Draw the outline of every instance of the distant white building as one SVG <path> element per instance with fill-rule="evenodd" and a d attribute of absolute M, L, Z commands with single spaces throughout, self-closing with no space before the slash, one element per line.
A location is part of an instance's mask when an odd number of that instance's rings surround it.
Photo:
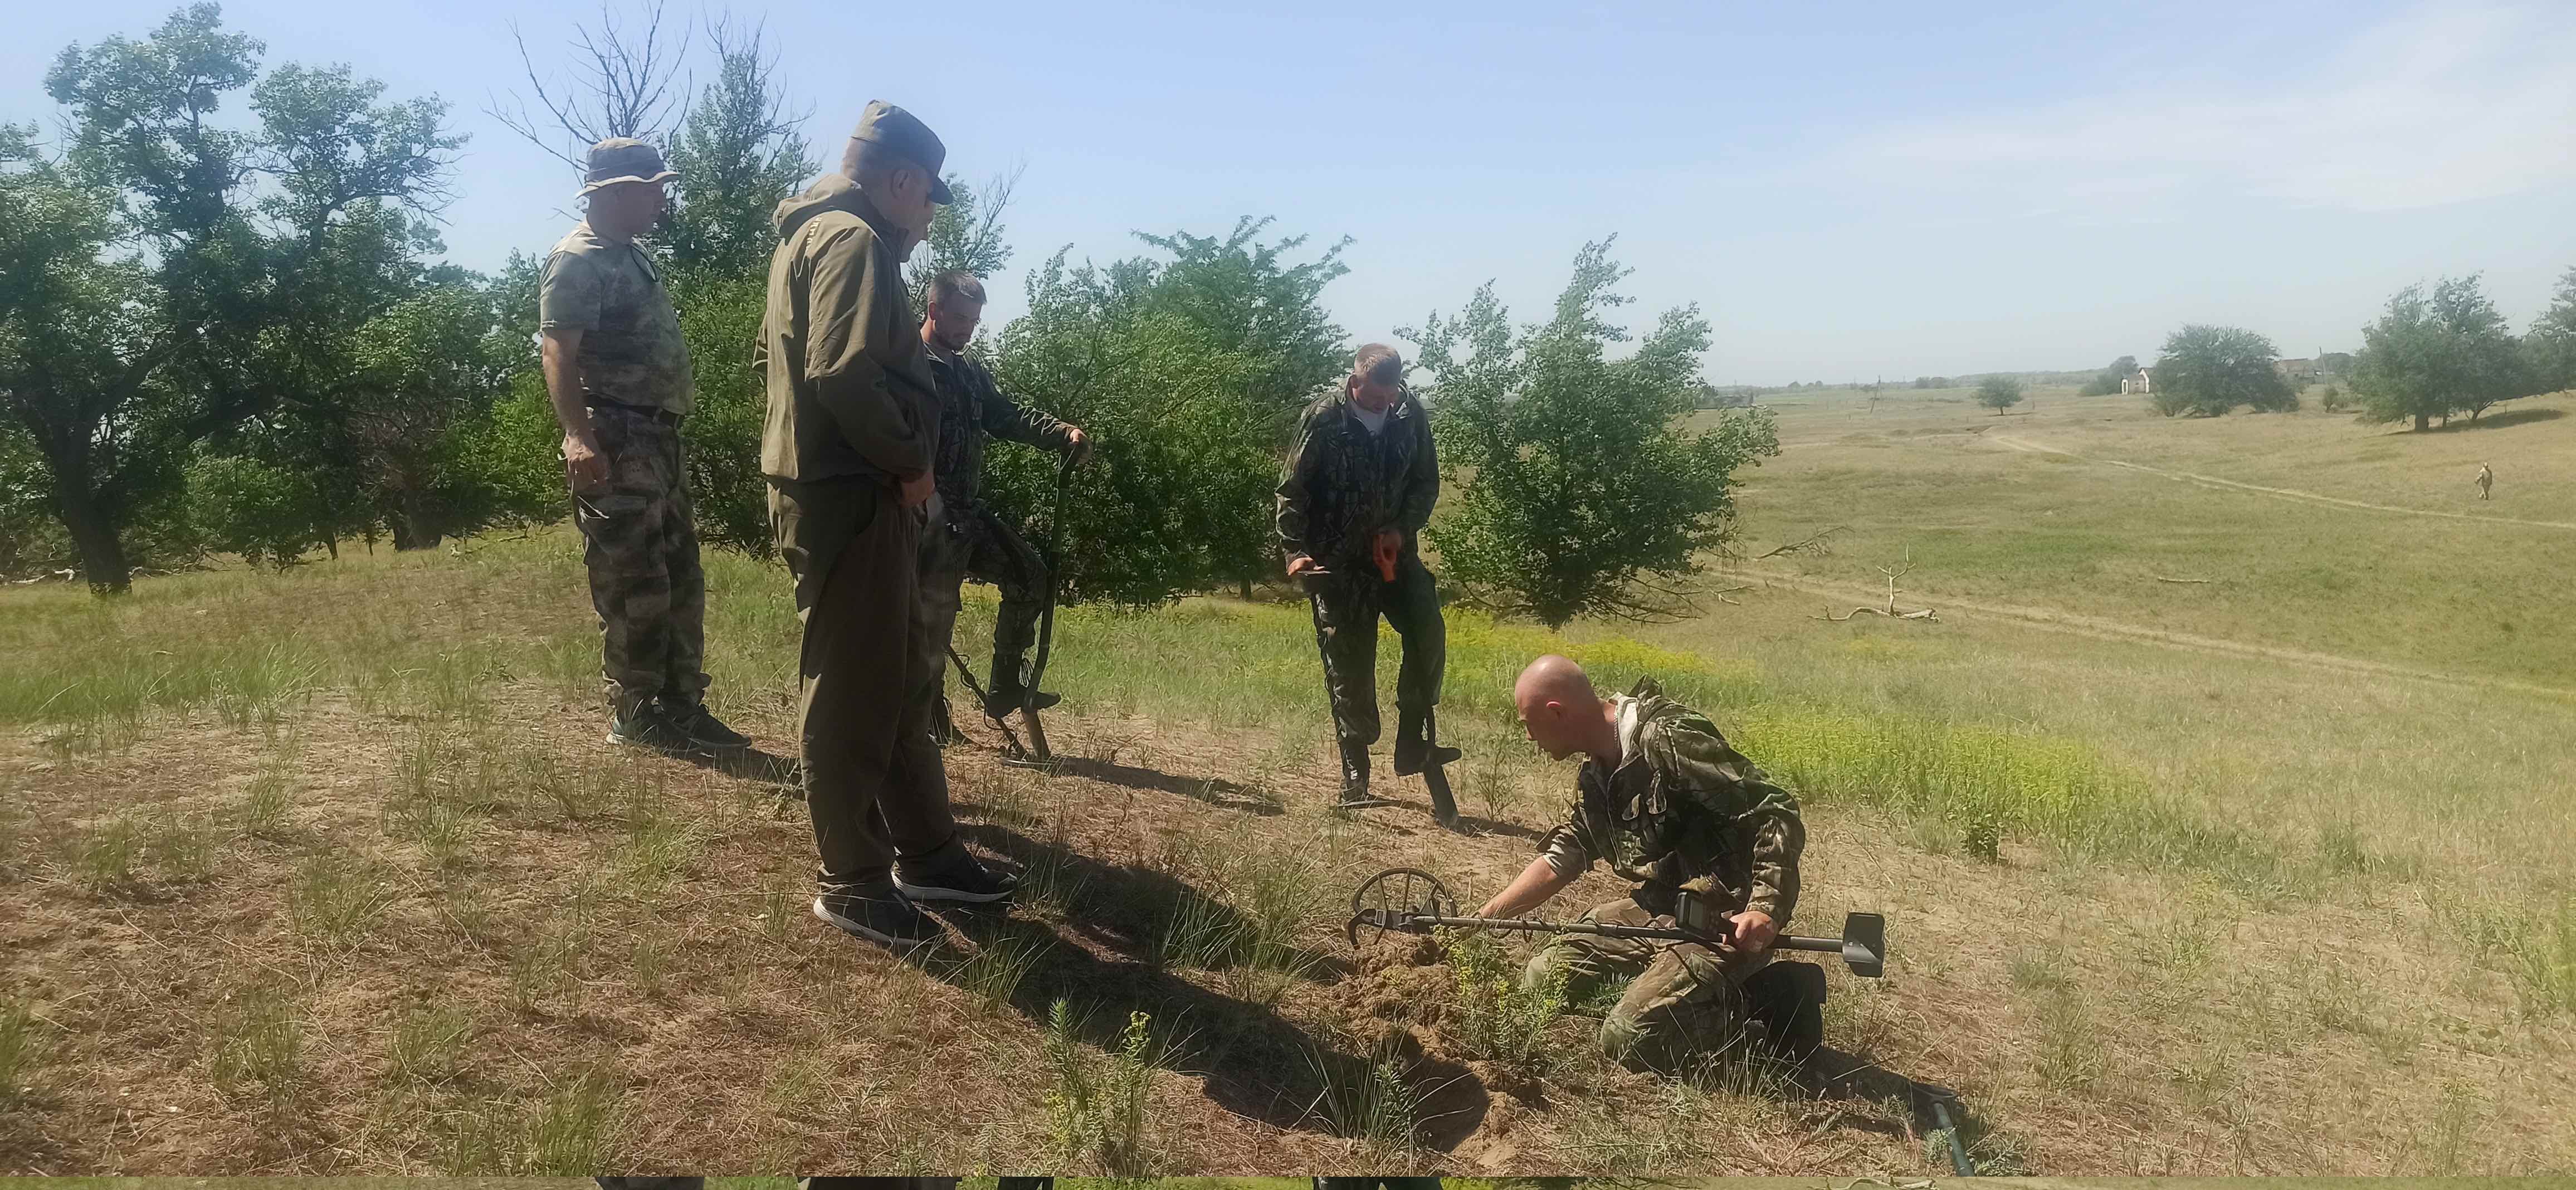
<path fill-rule="evenodd" d="M 2147 394 L 2151 392 L 2152 380 L 2152 369 L 2142 366 L 2131 376 L 2124 378 L 2121 383 L 2122 394 Z"/>

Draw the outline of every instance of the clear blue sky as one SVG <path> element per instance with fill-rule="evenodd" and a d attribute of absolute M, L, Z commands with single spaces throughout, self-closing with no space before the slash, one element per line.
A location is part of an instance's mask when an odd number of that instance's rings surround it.
<path fill-rule="evenodd" d="M 969 178 L 1026 164 L 1008 224 L 1018 266 L 999 280 L 993 316 L 1019 310 L 1021 272 L 1061 245 L 1099 261 L 1140 250 L 1131 229 L 1223 232 L 1239 214 L 1277 215 L 1281 230 L 1355 239 L 1328 303 L 1355 338 L 1381 338 L 1493 280 L 1517 316 L 1543 314 L 1582 241 L 1616 232 L 1639 325 L 1665 306 L 1697 301 L 1715 325 L 1710 378 L 1751 383 L 2098 365 L 2121 353 L 2148 355 L 2182 321 L 2239 323 L 2271 335 L 2285 355 L 2347 349 L 2392 291 L 2414 280 L 2478 270 L 2517 329 L 2546 303 L 2553 278 L 2576 262 L 2576 4 L 2163 3 L 1624 6 L 1616 23 L 1587 19 L 1591 6 L 1521 2 L 1349 5 L 1325 0 L 1283 16 L 1246 15 L 1238 4 L 737 5 L 782 43 L 782 75 L 827 159 L 870 97 L 905 103 L 939 131 Z M 445 235 L 452 260 L 478 269 L 550 243 L 567 223 L 569 171 L 498 126 L 483 109 L 524 84 L 508 30 L 514 20 L 543 55 L 596 6 L 483 0 L 231 0 L 226 21 L 267 41 L 269 61 L 346 62 L 404 95 L 439 94 L 471 139 Z M 64 43 L 149 32 L 172 3 L 14 4 L 0 53 L 0 119 L 53 119 L 40 74 Z"/>

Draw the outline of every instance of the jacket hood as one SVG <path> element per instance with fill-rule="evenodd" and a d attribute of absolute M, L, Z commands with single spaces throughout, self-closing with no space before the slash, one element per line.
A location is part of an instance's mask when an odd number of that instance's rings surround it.
<path fill-rule="evenodd" d="M 880 218 L 855 182 L 839 173 L 825 173 L 802 192 L 781 202 L 774 213 L 773 223 L 781 240 L 792 238 L 805 222 L 824 211 L 839 210 L 858 216 L 874 227 L 879 226 Z"/>

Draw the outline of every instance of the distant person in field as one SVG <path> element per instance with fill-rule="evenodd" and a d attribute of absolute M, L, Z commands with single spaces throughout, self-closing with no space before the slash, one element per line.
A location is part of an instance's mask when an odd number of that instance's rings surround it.
<path fill-rule="evenodd" d="M 670 296 L 651 258 L 634 241 L 662 216 L 665 182 L 675 176 L 656 149 L 638 140 L 612 137 L 589 149 L 583 197 L 588 216 L 550 250 L 538 283 L 542 371 L 563 436 L 561 447 L 596 614 L 601 622 L 611 741 L 676 752 L 740 750 L 752 742 L 717 719 L 704 704 L 704 581 L 678 430 L 695 397 L 691 361 Z"/>
<path fill-rule="evenodd" d="M 868 104 L 839 168 L 779 205 L 761 341 L 766 358 L 767 412 L 761 459 L 777 541 L 791 573 L 802 632 L 798 724 L 806 797 L 819 853 L 816 916 L 853 935 L 898 948 L 935 940 L 942 932 L 915 902 L 995 902 L 1011 895 L 1015 879 L 986 868 L 960 839 L 931 720 L 945 665 L 919 594 L 919 560 L 939 445 L 939 399 L 923 338 L 910 311 L 901 268 L 951 194 L 940 175 L 945 146 L 916 116 L 879 100 Z"/>
<path fill-rule="evenodd" d="M 1403 657 L 1397 685 L 1399 724 L 1393 755 L 1396 775 L 1410 775 L 1458 760 L 1459 750 L 1437 746 L 1435 715 L 1445 667 L 1445 632 L 1434 577 L 1421 562 L 1418 538 L 1439 496 L 1439 475 L 1427 413 L 1404 386 L 1404 363 L 1394 350 L 1380 343 L 1361 346 L 1345 383 L 1304 410 L 1277 489 L 1275 528 L 1288 574 L 1309 595 L 1342 764 L 1341 808 L 1391 804 L 1370 796 L 1370 748 L 1382 733 L 1376 687 L 1376 647 L 1381 614 L 1402 638 Z"/>
<path fill-rule="evenodd" d="M 2489 466 L 2482 462 L 2475 480 L 2479 493 L 2479 500 L 2490 500 L 2493 481 L 2493 474 Z"/>
<path fill-rule="evenodd" d="M 963 580 L 969 576 L 999 587 L 1002 599 L 994 628 L 985 715 L 997 720 L 1024 706 L 1035 711 L 1056 704 L 1057 695 L 1028 689 L 1023 665 L 1051 590 L 1045 558 L 981 500 L 982 464 L 987 437 L 1065 452 L 1079 460 L 1091 447 L 1082 429 L 1016 402 L 1002 392 L 987 367 L 967 353 L 987 299 L 982 283 L 971 273 L 954 269 L 933 278 L 920 334 L 938 393 L 941 415 L 934 469 L 936 497 L 921 548 L 921 589 L 931 617 L 930 635 L 943 657 L 951 646 Z M 943 698 L 939 720 L 944 735 L 949 727 Z"/>
<path fill-rule="evenodd" d="M 1630 1065 L 1664 1071 L 1679 1069 L 1694 1056 L 1723 1049 L 1743 1033 L 1748 1016 L 1743 984 L 1771 959 L 1771 940 L 1788 924 L 1797 899 L 1804 832 L 1797 800 L 1731 747 L 1710 720 L 1665 696 L 1650 678 L 1604 701 L 1575 661 L 1550 654 L 1531 663 L 1519 676 L 1512 696 L 1528 735 L 1552 760 L 1584 755 L 1569 816 L 1541 842 L 1541 855 L 1477 912 L 1484 917 L 1516 917 L 1537 908 L 1600 861 L 1636 886 L 1630 897 L 1592 907 L 1581 921 L 1670 928 L 1681 892 L 1705 899 L 1732 924 L 1732 941 L 1716 945 L 1574 935 L 1560 937 L 1531 959 L 1523 978 L 1533 989 L 1564 973 L 1568 1001 L 1579 1001 L 1616 975 L 1634 977 L 1598 1034 L 1607 1053 Z"/>

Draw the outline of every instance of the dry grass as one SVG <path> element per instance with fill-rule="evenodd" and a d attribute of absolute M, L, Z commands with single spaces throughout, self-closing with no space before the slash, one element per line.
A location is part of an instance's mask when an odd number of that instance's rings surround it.
<path fill-rule="evenodd" d="M 288 575 L 212 574 L 153 581 L 116 606 L 32 591 L 1 595 L 0 641 L 52 677 L 0 682 L 7 1008 L 0 1012 L 0 1169 L 34 1171 L 533 1174 L 603 1168 L 1015 1170 L 1041 1152 L 1102 1175 L 1403 1165 L 1455 1173 L 1938 1171 L 1913 1084 L 1958 1092 L 1982 1163 L 2049 1173 L 2535 1172 L 2576 1166 L 2576 914 L 2549 843 L 2570 823 L 2562 705 L 2524 693 L 2348 675 L 1959 616 L 1942 625 L 1814 625 L 1810 596 L 1756 590 L 1721 620 L 1567 639 L 1459 618 L 1443 730 L 1472 749 L 1461 792 L 1486 825 L 1464 837 L 1430 829 L 1422 803 L 1336 819 L 1307 628 L 1292 610 L 1198 602 L 1148 617 L 1071 612 L 1061 621 L 1059 750 L 1088 762 L 1049 774 L 1001 768 L 981 743 L 950 754 L 973 844 L 1026 868 L 1026 904 L 1010 917 L 958 914 L 946 949 L 905 963 L 818 926 L 804 910 L 811 835 L 778 770 L 632 756 L 600 742 L 584 607 L 565 542 L 545 538 L 459 557 L 362 559 Z M 1355 965 L 1338 938 L 1338 896 L 1378 866 L 1427 866 L 1470 900 L 1506 881 L 1563 802 L 1568 775 L 1513 745 L 1500 687 L 1538 648 L 1569 648 L 1612 682 L 1655 672 L 1803 790 L 1812 830 L 1800 924 L 1825 930 L 1850 908 L 1889 914 L 1896 956 L 1882 984 L 1831 975 L 1829 1078 L 1793 1085 L 1748 1069 L 1650 1079 L 1592 1058 L 1588 1020 L 1525 1012 L 1471 1046 L 1457 979 L 1435 952 Z M 792 628 L 773 573 L 717 558 L 718 708 L 781 753 Z M 1062 1070 L 1093 1080 L 1079 1111 L 1049 1109 Z M 1131 1060 L 1126 1026 L 1141 1012 L 1150 1035 Z M 1566 904 L 1613 895 L 1596 874 Z"/>

